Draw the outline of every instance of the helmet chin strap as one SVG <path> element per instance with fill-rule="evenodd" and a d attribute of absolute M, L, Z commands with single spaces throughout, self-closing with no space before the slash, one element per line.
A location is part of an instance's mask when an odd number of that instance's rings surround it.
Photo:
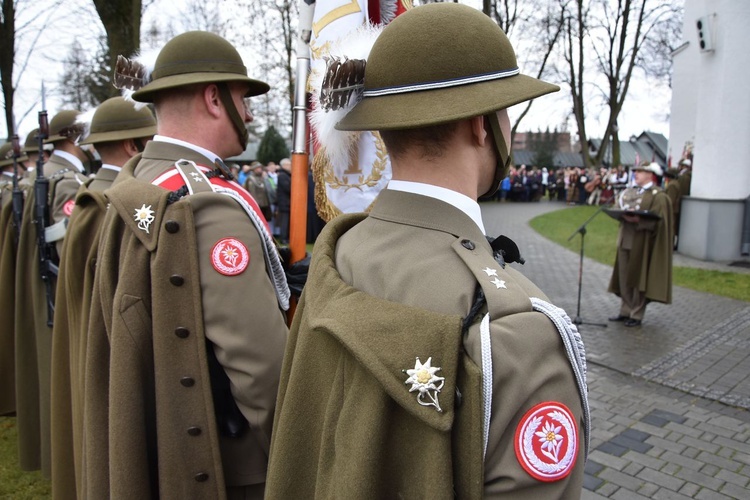
<path fill-rule="evenodd" d="M 512 159 L 503 135 L 496 112 L 485 115 L 489 121 L 494 140 L 494 144 L 498 159 L 493 182 L 489 190 L 480 197 L 493 196 L 499 188 L 502 181 L 507 175 Z"/>
<path fill-rule="evenodd" d="M 228 85 L 226 82 L 220 82 L 216 84 L 219 90 L 220 98 L 227 111 L 238 134 L 239 141 L 242 146 L 243 150 L 246 148 L 249 136 L 248 132 L 243 119 L 240 115 L 234 102 Z"/>

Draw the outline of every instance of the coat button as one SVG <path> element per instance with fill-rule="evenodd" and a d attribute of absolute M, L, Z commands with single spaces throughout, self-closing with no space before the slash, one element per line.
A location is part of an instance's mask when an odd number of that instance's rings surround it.
<path fill-rule="evenodd" d="M 185 387 L 190 387 L 194 386 L 195 382 L 193 378 L 189 377 L 184 377 L 180 379 L 180 383 Z"/>
<path fill-rule="evenodd" d="M 208 480 L 209 476 L 208 474 L 204 472 L 200 472 L 194 476 L 194 479 L 198 482 L 204 482 Z"/>
<path fill-rule="evenodd" d="M 170 283 L 175 286 L 182 286 L 184 283 L 184 279 L 182 276 L 178 275 L 172 275 L 169 279 Z"/>
<path fill-rule="evenodd" d="M 471 240 L 465 239 L 461 241 L 462 246 L 465 248 L 469 250 L 473 250 L 475 249 L 475 245 Z"/>
<path fill-rule="evenodd" d="M 170 220 L 165 223 L 165 228 L 168 232 L 173 234 L 178 232 L 180 227 L 178 222 L 173 220 Z"/>
<path fill-rule="evenodd" d="M 190 427 L 187 429 L 187 433 L 191 436 L 199 436 L 202 432 L 201 428 L 196 426 L 192 426 L 194 427 Z"/>
<path fill-rule="evenodd" d="M 190 332 L 187 328 L 182 327 L 177 327 L 179 328 L 176 328 L 174 334 L 178 337 L 182 339 L 184 339 L 188 337 Z"/>

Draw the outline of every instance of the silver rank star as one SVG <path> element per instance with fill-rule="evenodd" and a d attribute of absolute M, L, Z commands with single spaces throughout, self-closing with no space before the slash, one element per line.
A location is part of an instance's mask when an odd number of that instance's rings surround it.
<path fill-rule="evenodd" d="M 190 174 L 193 178 L 194 182 L 203 182 L 203 179 L 202 179 L 200 174 L 196 172 L 191 172 Z"/>
<path fill-rule="evenodd" d="M 482 270 L 486 273 L 488 277 L 495 276 L 497 276 L 497 271 L 488 267 Z"/>
<path fill-rule="evenodd" d="M 497 278 L 495 278 L 495 279 L 491 281 L 497 288 L 497 289 L 504 288 L 502 289 L 507 289 L 506 285 L 504 280 L 500 280 Z"/>

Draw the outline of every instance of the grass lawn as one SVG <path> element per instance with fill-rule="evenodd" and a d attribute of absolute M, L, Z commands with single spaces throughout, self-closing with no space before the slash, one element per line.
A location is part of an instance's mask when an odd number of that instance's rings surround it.
<path fill-rule="evenodd" d="M 24 472 L 20 470 L 18 462 L 16 418 L 12 417 L 0 417 L 0 498 L 17 500 L 26 499 L 40 499 L 51 498 L 51 483 L 42 476 L 40 472 Z"/>
<path fill-rule="evenodd" d="M 673 267 L 673 285 L 750 302 L 750 274 L 736 273 L 681 267 Z M 596 207 L 586 206 L 575 206 L 548 213 L 534 218 L 530 223 L 531 227 L 545 237 L 577 253 L 580 251 L 581 236 L 577 235 L 568 241 L 571 234 L 575 231 L 596 212 Z M 604 213 L 600 213 L 587 225 L 584 248 L 585 256 L 602 263 L 613 266 L 615 257 L 619 223 Z"/>

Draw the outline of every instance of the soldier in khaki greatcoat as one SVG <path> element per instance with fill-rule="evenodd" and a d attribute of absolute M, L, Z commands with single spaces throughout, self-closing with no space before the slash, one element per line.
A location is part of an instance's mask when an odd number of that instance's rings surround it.
<path fill-rule="evenodd" d="M 37 243 L 37 228 L 35 224 L 35 195 L 33 186 L 28 186 L 19 241 L 17 263 L 15 269 L 15 344 L 17 421 L 19 436 L 19 461 L 23 470 L 40 470 L 48 478 L 51 472 L 50 459 L 50 378 L 52 329 L 49 323 L 48 300 L 54 301 L 54 281 L 48 294 L 45 285 L 40 276 L 39 251 Z M 89 159 L 75 142 L 80 134 L 81 126 L 76 123 L 79 112 L 75 110 L 64 110 L 54 115 L 49 125 L 49 136 L 45 142 L 54 145 L 54 151 L 44 165 L 44 175 L 49 181 L 48 199 L 50 232 L 46 242 L 54 246 L 57 254 L 52 256 L 53 264 L 57 265 L 64 235 L 65 222 L 72 212 L 76 191 L 88 179 L 84 174 L 84 161 Z"/>
<path fill-rule="evenodd" d="M 622 299 L 619 314 L 609 317 L 609 321 L 623 322 L 626 327 L 636 327 L 641 325 L 648 302 L 654 301 L 670 304 L 672 293 L 672 256 L 674 239 L 672 203 L 669 197 L 658 185 L 658 179 L 662 174 L 662 168 L 656 163 L 645 162 L 635 168 L 635 185 L 621 192 L 618 202 L 620 209 L 649 213 L 641 215 L 624 215 L 619 228 L 616 259 L 608 290 Z"/>
<path fill-rule="evenodd" d="M 197 31 L 177 35 L 162 48 L 145 85 L 134 92 L 133 99 L 154 104 L 159 130 L 140 155 L 126 164 L 107 196 L 111 204 L 102 227 L 87 349 L 85 409 L 84 494 L 90 498 L 262 498 L 278 381 L 287 333 L 284 310 L 288 307 L 289 291 L 280 261 L 262 214 L 252 197 L 227 175 L 224 164 L 215 161 L 244 151 L 251 114 L 244 99 L 269 91 L 268 84 L 249 78 L 237 49 L 217 35 Z"/>
<path fill-rule="evenodd" d="M 0 282 L 0 311 L 3 311 L 3 319 L 0 323 L 0 415 L 6 415 L 15 413 L 15 381 L 14 340 L 13 326 L 8 319 L 13 317 L 12 311 L 14 299 L 14 271 L 17 239 L 15 225 L 13 219 L 12 205 L 14 165 L 12 142 L 6 142 L 0 148 L 0 276 L 4 281 Z M 22 162 L 28 158 L 24 155 L 17 159 L 19 177 L 23 172 L 24 168 Z M 3 259 L 8 260 L 3 264 Z"/>
<path fill-rule="evenodd" d="M 372 48 L 365 69 L 363 98 L 336 126 L 343 130 L 378 130 L 383 138 L 392 162 L 393 179 L 379 195 L 369 215 L 349 214 L 330 221 L 316 242 L 310 273 L 294 321 L 282 372 L 266 494 L 271 499 L 306 498 L 498 498 L 529 499 L 580 498 L 589 432 L 589 419 L 583 346 L 576 328 L 562 310 L 552 305 L 539 289 L 509 264 L 518 258 L 516 246 L 506 238 L 486 239 L 478 198 L 495 192 L 509 167 L 510 125 L 506 108 L 560 88 L 519 73 L 513 48 L 501 29 L 489 17 L 465 5 L 442 3 L 417 7 L 397 17 L 383 31 Z M 435 50 L 436 37 L 449 41 Z"/>
<path fill-rule="evenodd" d="M 83 389 L 85 374 L 85 357 L 89 315 L 100 227 L 106 213 L 107 200 L 102 192 L 110 187 L 124 164 L 143 149 L 145 144 L 156 133 L 156 120 L 148 108 L 137 109 L 122 97 L 113 97 L 101 104 L 94 113 L 86 136 L 77 143 L 81 145 L 92 144 L 101 158 L 102 164 L 94 178 L 79 188 L 63 245 L 56 294 L 56 306 L 53 327 L 51 405 L 52 423 L 52 494 L 55 499 L 77 498 L 76 492 L 81 490 L 82 473 Z"/>

